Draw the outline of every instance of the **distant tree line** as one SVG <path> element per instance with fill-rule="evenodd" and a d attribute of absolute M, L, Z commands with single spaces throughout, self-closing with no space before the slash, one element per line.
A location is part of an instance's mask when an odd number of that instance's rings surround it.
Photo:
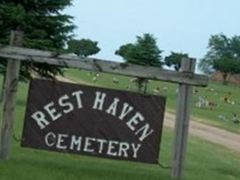
<path fill-rule="evenodd" d="M 226 84 L 228 79 L 227 78 L 233 74 L 239 74 L 240 72 L 240 36 L 236 36 L 230 37 L 230 38 L 223 34 L 218 34 L 210 37 L 208 44 L 208 50 L 206 54 L 203 59 L 201 59 L 199 66 L 200 69 L 205 73 L 210 75 L 215 72 L 217 71 L 221 73 L 223 78 L 223 83 Z"/>
<path fill-rule="evenodd" d="M 216 72 L 220 72 L 223 78 L 223 83 L 227 84 L 228 80 L 227 78 L 234 74 L 240 74 L 240 36 L 234 36 L 230 38 L 223 34 L 217 34 L 211 36 L 208 43 L 208 50 L 205 55 L 200 61 L 199 65 L 199 69 L 207 75 L 211 75 Z M 115 53 L 123 58 L 127 62 L 147 66 L 154 66 L 162 68 L 163 65 L 173 68 L 179 72 L 181 64 L 181 60 L 185 58 L 189 58 L 189 55 L 187 53 L 177 52 L 171 52 L 171 54 L 167 56 L 163 59 L 161 54 L 163 51 L 158 48 L 156 40 L 153 35 L 149 34 L 144 34 L 142 37 L 137 35 L 137 41 L 134 43 L 129 43 L 121 46 Z"/>
<path fill-rule="evenodd" d="M 118 50 L 115 51 L 115 54 L 121 56 L 126 62 L 145 66 L 153 66 L 161 68 L 165 65 L 173 68 L 177 71 L 180 71 L 181 61 L 183 58 L 187 58 L 189 57 L 187 53 L 171 52 L 172 53 L 164 58 L 162 56 L 163 49 L 161 51 L 157 45 L 157 41 L 155 37 L 151 34 L 146 33 L 141 36 L 137 36 L 136 38 L 137 38 L 136 42 L 132 43 L 130 43 L 120 46 Z"/>
<path fill-rule="evenodd" d="M 9 44 L 10 32 L 12 30 L 20 30 L 24 32 L 24 38 L 23 45 L 24 47 L 55 51 L 58 53 L 66 52 L 75 54 L 81 58 L 84 58 L 98 53 L 100 49 L 97 42 L 90 39 L 77 39 L 73 38 L 73 31 L 75 27 L 72 21 L 72 17 L 68 15 L 64 14 L 62 10 L 71 5 L 72 0 L 45 1 L 35 0 L 2 0 L 0 6 L 0 25 L 1 29 L 0 34 L 0 44 Z M 234 36 L 230 38 L 223 34 L 218 34 L 210 37 L 208 45 L 208 49 L 206 54 L 200 61 L 199 68 L 205 73 L 209 75 L 217 71 L 221 72 L 225 83 L 227 82 L 227 78 L 232 74 L 240 73 L 240 36 Z M 163 50 L 159 49 L 156 38 L 151 34 L 147 33 L 137 37 L 135 42 L 125 44 L 121 46 L 116 50 L 115 54 L 121 56 L 126 62 L 146 66 L 154 66 L 162 69 L 163 65 L 173 68 L 177 71 L 180 71 L 181 59 L 190 57 L 188 54 L 180 52 L 171 52 L 171 54 L 163 58 L 162 54 Z M 62 69 L 56 66 L 51 65 L 25 62 L 23 61 L 20 74 L 23 79 L 27 79 L 31 77 L 32 73 L 36 73 L 41 76 L 51 78 L 63 73 Z M 0 61 L 0 73 L 5 73 L 6 61 Z M 141 84 L 143 80 L 139 79 L 139 86 Z"/>
<path fill-rule="evenodd" d="M 162 52 L 157 45 L 157 41 L 155 37 L 151 34 L 146 33 L 141 36 L 137 36 L 136 38 L 137 38 L 136 42 L 132 43 L 128 43 L 119 47 L 119 49 L 115 51 L 115 54 L 121 56 L 125 61 L 129 63 L 136 64 L 144 66 L 153 66 L 161 68 L 165 65 L 172 67 L 177 71 L 181 70 L 180 69 L 181 62 L 182 58 L 188 58 L 188 54 L 172 52 L 170 55 L 164 58 L 162 56 Z M 138 90 L 141 91 L 147 82 L 145 79 L 137 78 L 136 82 L 138 86 Z"/>

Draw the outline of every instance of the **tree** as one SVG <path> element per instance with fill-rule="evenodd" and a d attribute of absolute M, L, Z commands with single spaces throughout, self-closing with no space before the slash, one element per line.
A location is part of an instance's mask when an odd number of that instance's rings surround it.
<path fill-rule="evenodd" d="M 177 71 L 179 71 L 181 67 L 181 62 L 183 58 L 189 58 L 188 54 L 181 53 L 171 52 L 171 54 L 164 59 L 165 63 L 168 67 L 175 67 L 173 68 Z"/>
<path fill-rule="evenodd" d="M 229 38 L 223 34 L 217 34 L 219 35 L 214 35 L 209 39 L 208 48 L 209 50 L 201 61 L 199 66 L 202 71 L 208 73 L 213 71 L 217 71 L 221 72 L 223 79 L 223 83 L 225 84 L 227 83 L 227 79 L 231 74 L 240 73 L 240 36 L 234 36 L 231 38 Z"/>
<path fill-rule="evenodd" d="M 130 63 L 145 66 L 152 66 L 159 67 L 161 68 L 163 64 L 161 55 L 162 51 L 158 48 L 156 40 L 152 34 L 143 34 L 143 36 L 137 36 L 137 41 L 134 43 L 129 43 L 121 46 L 119 49 L 115 51 L 115 55 L 116 54 L 120 56 L 128 63 Z M 143 84 L 147 81 L 144 79 L 138 78 L 137 82 L 139 91 L 141 91 L 143 87 Z"/>
<path fill-rule="evenodd" d="M 0 36 L 0 43 L 7 44 L 9 43 L 10 30 L 22 30 L 24 33 L 24 40 L 23 45 L 24 47 L 41 49 L 44 50 L 50 50 L 59 52 L 63 52 L 66 42 L 71 38 L 70 34 L 74 28 L 74 27 L 71 21 L 72 17 L 69 16 L 62 13 L 63 9 L 71 4 L 71 0 L 46 1 L 36 0 L 2 0 L 0 6 L 0 23 L 1 27 Z M 21 68 L 21 76 L 25 78 L 29 78 L 31 76 L 31 72 L 34 71 L 42 76 L 49 77 L 53 77 L 57 74 L 62 73 L 61 69 L 55 66 L 44 64 L 31 63 L 31 64 L 24 62 Z M 5 67 L 4 63 L 1 67 Z"/>
<path fill-rule="evenodd" d="M 119 49 L 115 51 L 115 54 L 120 56 L 124 58 L 126 60 L 127 59 L 127 55 L 128 51 L 130 51 L 133 47 L 134 49 L 134 44 L 130 43 L 129 43 L 125 45 L 122 45 Z"/>
<path fill-rule="evenodd" d="M 156 40 L 153 35 L 149 34 L 143 34 L 143 36 L 137 36 L 137 41 L 134 43 L 129 43 L 125 45 L 123 45 L 114 53 L 122 57 L 126 62 L 134 64 L 152 66 L 161 67 L 163 63 L 162 64 L 161 58 L 162 60 L 161 55 L 162 51 L 158 48 Z"/>
<path fill-rule="evenodd" d="M 90 40 L 91 39 L 83 39 L 79 40 L 73 39 L 68 42 L 68 51 L 73 53 L 80 57 L 84 58 L 91 55 L 97 54 L 100 50 L 100 48 L 98 46 L 98 42 Z"/>

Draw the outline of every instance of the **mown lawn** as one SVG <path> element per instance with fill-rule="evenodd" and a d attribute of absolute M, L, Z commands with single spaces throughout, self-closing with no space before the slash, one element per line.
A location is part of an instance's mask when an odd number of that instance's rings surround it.
<path fill-rule="evenodd" d="M 240 86 L 232 85 L 225 86 L 220 83 L 210 81 L 209 86 L 205 88 L 197 87 L 194 88 L 194 94 L 192 104 L 192 116 L 199 118 L 196 120 L 209 124 L 232 131 L 233 132 L 240 133 L 240 123 L 238 124 L 233 123 L 233 114 L 235 113 L 240 121 Z M 136 86 L 131 82 L 131 78 L 127 77 L 108 74 L 102 74 L 97 78 L 95 78 L 95 73 L 90 73 L 86 71 L 82 70 L 75 70 L 71 69 L 66 71 L 65 76 L 77 82 L 82 83 L 83 81 L 93 85 L 106 87 L 116 89 L 127 89 L 127 88 L 132 91 L 137 91 Z M 171 83 L 151 81 L 147 87 L 147 93 L 156 93 L 156 89 L 159 88 L 160 90 L 159 95 L 167 96 L 167 111 L 174 112 L 176 108 L 177 90 L 177 85 Z M 204 107 L 202 108 L 196 107 L 197 102 L 198 102 L 200 97 L 201 97 L 208 101 L 213 103 L 214 105 L 212 108 L 208 107 Z M 120 82 L 117 84 L 113 83 L 113 78 L 118 80 Z M 223 100 L 226 96 L 229 101 L 228 103 Z M 129 89 L 129 84 L 131 87 Z M 98 79 L 95 81 L 93 80 Z"/>
<path fill-rule="evenodd" d="M 157 165 L 152 165 L 119 161 L 112 161 L 98 158 L 94 158 L 74 155 L 63 154 L 20 148 L 19 143 L 14 142 L 11 160 L 4 162 L 0 160 L 0 180 L 28 180 L 32 179 L 37 180 L 53 180 L 57 179 L 78 180 L 99 180 L 97 179 L 108 180 L 116 179 L 123 180 L 132 180 L 136 179 L 147 180 L 163 179 L 166 180 L 170 179 L 170 169 L 163 169 Z M 186 174 L 186 180 L 240 180 L 240 155 L 229 151 L 216 145 L 210 144 L 204 141 L 194 138 L 190 138 L 188 150 L 185 176 Z M 160 162 L 166 165 L 171 165 L 171 158 L 172 131 L 165 128 L 161 151 Z"/>
<path fill-rule="evenodd" d="M 162 168 L 157 165 L 153 165 L 109 160 L 84 156 L 73 155 L 57 153 L 21 148 L 20 143 L 13 138 L 13 143 L 11 157 L 9 161 L 0 161 L 0 180 L 57 180 L 61 179 L 72 180 L 132 180 L 150 180 L 161 179 L 166 180 L 171 179 L 170 176 L 171 170 Z M 186 180 L 240 180 L 240 154 L 229 150 L 217 145 L 209 143 L 194 137 L 190 137 L 188 147 L 185 176 L 186 174 Z M 16 113 L 16 119 L 14 129 L 14 134 L 15 138 L 20 139 L 22 129 L 28 88 L 27 84 L 20 83 L 18 97 Z M 169 129 L 164 128 L 160 154 L 160 162 L 167 166 L 171 165 L 171 157 L 173 138 L 173 131 Z"/>

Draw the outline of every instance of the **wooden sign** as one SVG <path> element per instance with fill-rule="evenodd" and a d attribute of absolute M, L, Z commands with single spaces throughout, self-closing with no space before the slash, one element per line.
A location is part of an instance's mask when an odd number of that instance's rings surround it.
<path fill-rule="evenodd" d="M 136 161 L 148 163 L 158 163 L 161 136 L 165 106 L 165 97 L 150 95 L 144 95 L 136 93 L 81 85 L 52 81 L 35 79 L 31 81 L 22 139 L 21 145 L 25 147 L 78 154 L 95 156 L 113 159 Z"/>

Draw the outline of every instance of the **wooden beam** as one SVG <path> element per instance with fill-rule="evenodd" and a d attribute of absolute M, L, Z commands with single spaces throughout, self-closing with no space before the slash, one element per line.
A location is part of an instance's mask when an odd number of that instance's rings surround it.
<path fill-rule="evenodd" d="M 201 86 L 205 87 L 208 83 L 208 78 L 205 76 L 196 74 L 189 72 L 179 72 L 168 70 L 164 70 L 159 68 L 146 66 L 142 66 L 125 63 L 119 63 L 111 61 L 104 60 L 92 58 L 80 58 L 76 56 L 72 55 L 60 54 L 53 52 L 30 49 L 25 48 L 4 46 L 0 45 L 0 57 L 38 63 L 47 63 L 52 65 L 56 65 L 64 67 L 84 69 L 86 70 L 100 72 L 110 73 L 128 76 L 132 76 L 136 77 L 169 82 L 187 84 L 197 86 Z"/>
<path fill-rule="evenodd" d="M 192 93 L 193 86 L 184 84 L 179 84 L 179 88 L 177 105 L 177 109 L 175 125 L 175 138 L 174 143 L 173 162 L 172 175 L 173 179 L 181 180 L 183 177 L 184 162 L 186 153 L 188 134 L 189 123 L 191 108 L 191 103 L 193 91 Z M 182 60 L 181 71 L 183 72 L 187 72 L 194 73 L 196 61 L 195 59 L 184 59 Z"/>
<path fill-rule="evenodd" d="M 0 159 L 7 160 L 9 157 L 11 146 L 12 134 L 13 124 L 15 112 L 15 108 L 17 91 L 18 82 L 20 66 L 20 61 L 13 60 L 9 60 L 7 64 L 6 77 L 5 84 L 4 97 L 6 97 L 3 103 L 3 118 L 1 130 L 0 149 Z M 10 45 L 21 46 L 22 44 L 23 33 L 18 31 L 11 31 Z"/>

